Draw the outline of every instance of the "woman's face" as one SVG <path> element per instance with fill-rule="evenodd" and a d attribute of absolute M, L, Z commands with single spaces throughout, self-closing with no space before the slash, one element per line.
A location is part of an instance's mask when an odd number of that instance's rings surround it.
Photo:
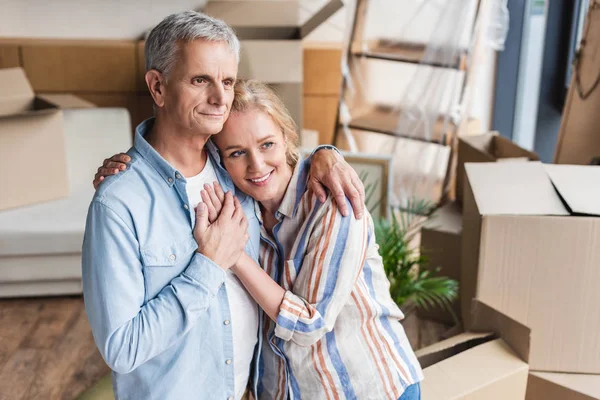
<path fill-rule="evenodd" d="M 232 112 L 224 125 L 223 130 L 212 138 L 220 150 L 224 165 L 238 188 L 263 204 L 273 202 L 278 205 L 282 200 L 292 175 L 292 167 L 287 164 L 286 156 L 287 144 L 281 130 L 269 115 L 256 109 L 242 112 Z"/>

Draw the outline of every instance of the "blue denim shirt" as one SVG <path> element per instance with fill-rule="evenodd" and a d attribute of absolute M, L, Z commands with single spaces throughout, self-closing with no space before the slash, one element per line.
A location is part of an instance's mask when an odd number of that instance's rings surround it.
<path fill-rule="evenodd" d="M 155 151 L 144 138 L 154 122 L 150 119 L 137 126 L 134 147 L 128 151 L 131 161 L 126 171 L 110 177 L 100 186 L 89 207 L 83 247 L 82 265 L 85 306 L 94 337 L 101 354 L 113 371 L 114 392 L 117 399 L 234 399 L 234 381 L 233 343 L 224 270 L 196 251 L 197 245 L 193 235 L 196 214 L 188 205 L 185 178 Z M 224 189 L 234 191 L 244 207 L 249 224 L 250 239 L 246 247 L 246 252 L 257 261 L 260 237 L 253 199 L 236 190 L 231 179 L 221 165 L 215 145 L 210 140 L 206 146 L 220 183 Z"/>

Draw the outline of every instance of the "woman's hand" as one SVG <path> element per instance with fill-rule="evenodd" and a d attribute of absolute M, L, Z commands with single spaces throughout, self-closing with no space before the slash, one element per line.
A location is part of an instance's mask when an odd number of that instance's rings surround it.
<path fill-rule="evenodd" d="M 208 218 L 210 223 L 213 223 L 218 217 L 220 213 L 224 203 L 225 195 L 219 183 L 215 181 L 212 187 L 209 183 L 204 185 L 204 190 L 201 191 L 201 197 L 204 203 L 208 209 Z"/>
<path fill-rule="evenodd" d="M 124 171 L 127 167 L 126 163 L 130 162 L 131 158 L 127 154 L 123 153 L 118 153 L 109 158 L 104 160 L 103 164 L 98 168 L 97 172 L 94 177 L 93 183 L 94 189 L 97 189 L 99 185 L 107 176 L 114 175 L 120 172 L 120 171 Z"/>

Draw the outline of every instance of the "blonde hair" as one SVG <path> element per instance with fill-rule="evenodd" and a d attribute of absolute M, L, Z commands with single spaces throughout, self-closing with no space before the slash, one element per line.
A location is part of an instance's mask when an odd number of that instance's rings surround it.
<path fill-rule="evenodd" d="M 235 94 L 233 103 L 231 108 L 232 112 L 243 112 L 251 110 L 256 110 L 268 114 L 282 131 L 283 136 L 287 143 L 286 157 L 288 165 L 295 167 L 299 159 L 299 154 L 297 149 L 299 144 L 299 137 L 296 124 L 280 98 L 277 95 L 270 87 L 265 84 L 255 80 L 238 80 L 235 84 Z"/>

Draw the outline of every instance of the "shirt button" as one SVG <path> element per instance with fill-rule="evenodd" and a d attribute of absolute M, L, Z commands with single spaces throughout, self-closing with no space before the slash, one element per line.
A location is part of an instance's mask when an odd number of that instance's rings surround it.
<path fill-rule="evenodd" d="M 169 177 L 168 180 L 169 183 L 172 183 L 173 182 L 173 178 Z"/>
<path fill-rule="evenodd" d="M 169 257 L 169 258 L 171 261 L 175 261 L 176 260 L 176 256 L 175 254 L 171 254 Z"/>
<path fill-rule="evenodd" d="M 224 320 L 223 324 L 225 325 L 229 325 L 230 324 L 230 320 Z"/>
<path fill-rule="evenodd" d="M 184 207 L 187 211 L 189 208 L 190 207 L 186 204 L 184 204 Z"/>
<path fill-rule="evenodd" d="M 178 173 L 177 172 L 176 177 L 177 179 L 181 179 L 181 175 Z"/>
<path fill-rule="evenodd" d="M 234 400 L 234 399 L 231 395 L 230 398 L 229 396 L 227 400 Z"/>
<path fill-rule="evenodd" d="M 233 362 L 232 361 L 231 359 L 227 359 L 226 362 L 227 365 L 229 365 Z"/>

